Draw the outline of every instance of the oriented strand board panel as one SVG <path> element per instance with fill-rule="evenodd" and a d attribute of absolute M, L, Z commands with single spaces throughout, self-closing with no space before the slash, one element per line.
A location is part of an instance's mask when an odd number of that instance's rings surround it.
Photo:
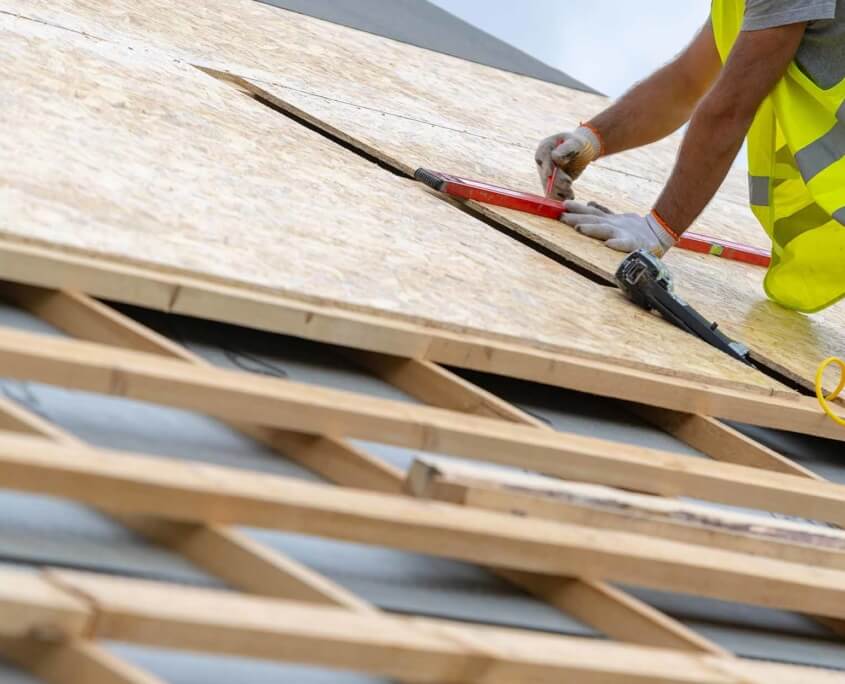
<path fill-rule="evenodd" d="M 724 330 L 753 349 L 757 358 L 798 382 L 811 387 L 815 371 L 822 359 L 835 355 L 845 358 L 845 304 L 840 304 L 811 317 L 786 310 L 769 301 L 762 290 L 763 268 L 674 249 L 665 259 L 673 274 L 678 293 L 710 319 L 718 321 Z M 332 102 L 324 98 L 301 94 L 284 87 L 253 82 L 254 91 L 264 93 L 268 98 L 407 171 L 419 165 L 485 178 L 493 177 L 498 169 L 519 169 L 523 151 L 507 145 L 495 144 L 439 127 L 421 124 L 398 117 L 381 115 L 360 107 Z M 621 255 L 555 221 L 490 207 L 481 211 L 542 245 L 592 271 L 611 277 L 621 259 Z M 726 201 L 723 206 L 733 225 L 749 226 L 765 237 L 752 215 L 748 220 L 743 215 L 748 209 Z M 623 200 L 607 201 L 614 193 L 612 186 L 592 194 L 620 210 L 646 212 L 649 204 L 627 205 Z M 629 189 L 646 184 L 640 179 L 633 178 L 625 181 Z M 499 181 L 518 187 L 516 173 Z M 531 179 L 530 169 L 522 177 L 522 187 Z"/>
<path fill-rule="evenodd" d="M 0 44 L 0 72 L 5 106 L 0 110 L 0 194 L 4 236 L 99 257 L 105 261 L 136 264 L 355 310 L 374 312 L 443 329 L 474 332 L 672 374 L 678 373 L 722 385 L 740 383 L 770 392 L 774 385 L 766 378 L 631 306 L 612 290 L 598 286 L 474 220 L 412 182 L 398 178 L 189 65 L 136 48 L 123 47 L 23 19 L 0 18 L 5 27 Z"/>
<path fill-rule="evenodd" d="M 174 3 L 169 0 L 0 0 L 0 7 L 116 42 L 150 45 L 182 59 L 291 89 L 296 94 L 321 96 L 331 102 L 355 104 L 376 115 L 393 114 L 408 122 L 432 125 L 469 136 L 482 145 L 500 143 L 510 148 L 510 162 L 497 157 L 499 153 L 471 154 L 472 164 L 463 164 L 461 154 L 439 161 L 457 166 L 456 171 L 527 189 L 539 187 L 532 156 L 540 138 L 573 127 L 607 104 L 607 98 L 505 72 L 247 0 L 207 0 L 202 3 Z M 640 206 L 644 197 L 653 198 L 670 170 L 678 140 L 677 136 L 659 144 L 599 163 L 582 186 L 581 194 L 622 208 Z M 727 212 L 737 211 L 747 215 L 745 175 L 735 171 L 721 194 L 739 206 L 714 209 L 701 227 L 719 231 L 725 237 L 769 243 L 760 230 L 736 232 L 741 225 L 723 218 Z M 422 157 L 418 152 L 405 158 L 411 163 Z"/>
<path fill-rule="evenodd" d="M 278 103 L 407 172 L 424 165 L 527 189 L 538 187 L 532 152 L 539 137 L 577 124 L 607 104 L 604 98 L 510 74 L 245 0 L 208 0 L 201 9 L 161 0 L 0 0 L 0 5 L 117 42 L 147 44 L 189 61 L 246 76 Z M 680 293 L 707 316 L 718 321 L 727 332 L 752 347 L 761 361 L 808 385 L 819 362 L 828 355 L 845 356 L 845 304 L 809 317 L 783 310 L 766 300 L 761 284 L 764 270 L 676 250 L 667 257 Z M 657 144 L 599 162 L 587 172 L 576 188 L 584 199 L 595 199 L 619 211 L 647 211 L 672 165 L 678 137 Z M 554 221 L 489 207 L 483 211 L 555 252 L 606 278 L 615 270 L 620 255 Z M 768 239 L 747 208 L 744 175 L 735 170 L 694 229 L 759 246 L 768 246 Z"/>

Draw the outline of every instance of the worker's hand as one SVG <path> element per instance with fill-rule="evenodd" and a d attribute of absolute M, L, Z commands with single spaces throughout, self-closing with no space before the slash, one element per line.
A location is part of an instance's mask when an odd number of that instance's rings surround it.
<path fill-rule="evenodd" d="M 561 133 L 551 136 L 540 143 L 535 154 L 535 159 L 543 188 L 547 191 L 549 179 L 555 169 L 558 169 L 554 185 L 548 196 L 563 200 L 574 198 L 572 184 L 583 172 L 589 164 L 599 156 L 602 144 L 592 129 L 582 126 L 573 131 Z"/>
<path fill-rule="evenodd" d="M 566 201 L 566 210 L 562 215 L 560 220 L 585 235 L 603 241 L 607 247 L 618 251 L 630 253 L 639 249 L 644 249 L 658 256 L 662 256 L 677 242 L 660 224 L 651 213 L 644 217 L 636 214 L 615 214 L 595 203 L 585 204 L 573 201 Z"/>

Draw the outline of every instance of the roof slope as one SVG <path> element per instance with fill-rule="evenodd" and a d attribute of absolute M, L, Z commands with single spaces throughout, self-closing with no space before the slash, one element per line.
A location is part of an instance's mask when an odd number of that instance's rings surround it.
<path fill-rule="evenodd" d="M 596 93 L 594 89 L 448 12 L 425 0 L 357 0 L 353 2 L 341 2 L 337 0 L 259 0 L 265 3 L 410 44 L 504 70 L 587 92 Z"/>

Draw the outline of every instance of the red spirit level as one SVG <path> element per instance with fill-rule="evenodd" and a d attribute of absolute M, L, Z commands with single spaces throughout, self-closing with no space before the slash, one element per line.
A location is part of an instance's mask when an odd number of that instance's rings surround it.
<path fill-rule="evenodd" d="M 565 203 L 557 200 L 530 193 L 521 192 L 479 181 L 471 180 L 421 168 L 415 172 L 415 178 L 436 190 L 457 198 L 475 201 L 529 213 L 557 220 L 565 211 Z M 724 258 L 764 267 L 769 267 L 771 259 L 769 252 L 764 249 L 685 231 L 678 244 L 680 248 L 691 251 L 710 254 Z"/>

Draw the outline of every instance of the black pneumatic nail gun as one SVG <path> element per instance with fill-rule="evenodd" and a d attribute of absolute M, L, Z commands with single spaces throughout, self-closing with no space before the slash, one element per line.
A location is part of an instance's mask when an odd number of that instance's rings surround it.
<path fill-rule="evenodd" d="M 629 299 L 647 311 L 655 310 L 667 321 L 687 332 L 698 337 L 731 356 L 749 365 L 754 366 L 750 358 L 750 351 L 746 346 L 729 338 L 718 329 L 718 324 L 707 320 L 681 298 L 673 292 L 673 283 L 671 274 L 663 263 L 651 253 L 641 249 L 631 254 L 622 261 L 615 275 L 616 282 Z"/>

